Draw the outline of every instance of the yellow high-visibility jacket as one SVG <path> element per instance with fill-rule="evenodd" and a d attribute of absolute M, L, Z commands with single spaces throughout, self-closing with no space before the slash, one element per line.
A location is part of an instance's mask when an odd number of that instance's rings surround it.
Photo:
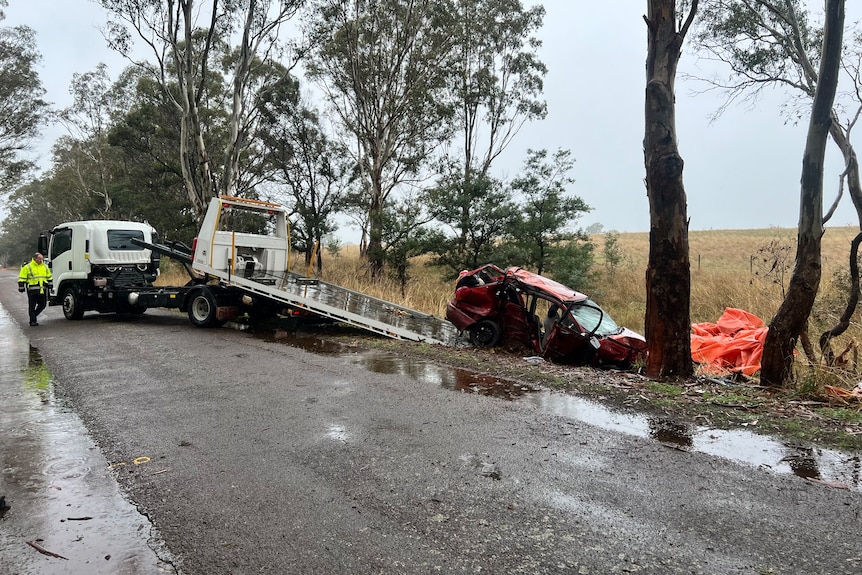
<path fill-rule="evenodd" d="M 41 292 L 46 287 L 53 282 L 52 274 L 50 269 L 44 262 L 39 263 L 32 259 L 30 262 L 21 267 L 18 280 L 19 286 L 29 289 L 37 289 Z"/>

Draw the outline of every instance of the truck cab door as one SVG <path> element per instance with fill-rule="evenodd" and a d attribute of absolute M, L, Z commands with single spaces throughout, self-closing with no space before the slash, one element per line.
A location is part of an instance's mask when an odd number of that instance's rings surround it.
<path fill-rule="evenodd" d="M 65 279 L 70 279 L 73 271 L 73 252 L 72 248 L 73 232 L 72 228 L 60 228 L 53 231 L 50 240 L 47 256 L 48 264 L 52 271 L 54 291 L 51 295 L 54 297 Z"/>

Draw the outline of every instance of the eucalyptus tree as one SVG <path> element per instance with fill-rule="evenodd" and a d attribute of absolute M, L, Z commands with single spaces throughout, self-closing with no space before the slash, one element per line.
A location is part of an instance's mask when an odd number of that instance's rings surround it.
<path fill-rule="evenodd" d="M 99 198 L 101 205 L 98 211 L 102 218 L 113 218 L 112 178 L 110 156 L 111 151 L 107 140 L 112 121 L 118 116 L 116 108 L 113 104 L 111 91 L 112 85 L 105 64 L 101 63 L 91 72 L 73 74 L 70 90 L 73 98 L 71 105 L 59 111 L 56 116 L 69 132 L 69 138 L 66 143 L 77 153 L 65 155 L 65 159 L 73 163 L 67 166 L 75 174 L 70 191 Z"/>
<path fill-rule="evenodd" d="M 383 232 L 385 208 L 394 190 L 417 181 L 435 149 L 451 135 L 450 119 L 453 112 L 448 92 L 453 64 L 452 5 L 450 0 L 315 0 L 311 6 L 315 18 L 309 21 L 308 31 L 318 46 L 307 64 L 308 75 L 318 82 L 344 130 L 351 137 L 361 178 L 360 187 L 368 196 L 362 202 L 368 209 L 368 240 L 367 255 L 372 276 L 378 276 L 384 268 Z"/>
<path fill-rule="evenodd" d="M 24 26 L 12 27 L 0 27 L 0 190 L 11 190 L 33 166 L 32 162 L 24 158 L 23 154 L 31 148 L 48 113 L 49 105 L 43 98 L 45 93 L 36 68 L 42 56 L 37 52 L 34 30 Z M 7 0 L 0 0 L 0 9 L 8 5 Z M 0 20 L 5 17 L 0 10 Z"/>
<path fill-rule="evenodd" d="M 715 115 L 720 115 L 729 105 L 738 100 L 755 102 L 765 88 L 776 87 L 786 90 L 787 102 L 781 109 L 787 121 L 797 121 L 809 115 L 821 79 L 824 27 L 812 19 L 805 3 L 799 0 L 717 0 L 706 4 L 700 24 L 694 37 L 699 48 L 728 67 L 728 77 L 707 79 L 711 86 L 724 90 L 727 99 Z M 769 366 L 764 363 L 764 381 L 781 386 L 779 379 L 790 377 L 785 349 L 806 335 L 807 318 L 812 307 L 806 303 L 816 286 L 800 290 L 799 283 L 819 283 L 817 256 L 809 252 L 819 248 L 819 235 L 842 197 L 844 179 L 862 229 L 862 192 L 857 155 L 851 140 L 851 133 L 862 110 L 860 71 L 862 36 L 857 31 L 845 49 L 842 62 L 851 88 L 836 98 L 829 110 L 828 134 L 841 152 L 845 162 L 838 193 L 828 213 L 822 214 L 822 194 L 815 191 L 816 174 L 803 175 L 802 202 L 800 212 L 800 242 L 797 246 L 797 271 L 808 269 L 806 281 L 797 276 L 797 290 L 787 292 L 785 299 L 803 297 L 801 301 L 790 300 L 772 320 L 778 327 L 767 345 L 780 347 L 765 351 L 764 362 L 777 361 Z M 829 339 L 845 331 L 847 325 L 829 330 L 821 341 L 821 349 L 828 358 Z M 846 313 L 852 313 L 858 301 L 858 293 L 850 291 Z M 806 317 L 792 320 L 793 329 L 787 327 L 787 314 L 802 314 Z M 821 222 L 810 221 L 818 209 Z M 807 150 L 804 162 L 811 162 Z M 778 334 L 783 334 L 781 345 L 777 340 Z"/>
<path fill-rule="evenodd" d="M 194 0 L 98 0 L 113 16 L 107 31 L 111 46 L 156 78 L 166 97 L 176 109 L 180 119 L 179 162 L 187 194 L 197 219 L 202 218 L 208 199 L 216 193 L 236 193 L 242 161 L 241 151 L 248 142 L 254 121 L 252 99 L 274 78 L 260 79 L 259 67 L 266 68 L 272 61 L 283 57 L 286 44 L 279 41 L 280 29 L 297 14 L 306 0 L 215 0 L 208 4 Z M 221 54 L 233 52 L 227 47 L 235 36 L 241 39 L 233 54 L 233 67 L 228 82 L 231 88 L 224 96 L 223 104 L 227 112 L 226 141 L 220 154 L 208 140 L 210 135 L 202 115 L 203 100 L 207 97 L 208 77 L 221 63 L 212 61 Z M 155 62 L 135 58 L 133 35 L 148 48 Z M 221 179 L 213 157 L 223 157 L 220 167 Z M 291 51 L 288 60 L 296 56 Z"/>
<path fill-rule="evenodd" d="M 543 82 L 547 70 L 535 51 L 542 45 L 534 35 L 542 26 L 545 10 L 541 4 L 525 9 L 521 0 L 456 0 L 454 29 L 457 57 L 453 63 L 453 90 L 456 137 L 454 147 L 459 150 L 464 178 L 468 179 L 471 174 L 486 175 L 493 162 L 508 146 L 526 122 L 544 119 L 548 107 L 542 98 Z"/>
<path fill-rule="evenodd" d="M 691 0 L 687 11 L 677 12 L 677 0 L 649 0 L 646 18 L 648 43 L 646 66 L 645 127 L 644 147 L 647 193 L 650 211 L 650 243 L 646 279 L 646 294 L 645 332 L 649 351 L 645 373 L 650 377 L 688 377 L 693 370 L 690 348 L 690 269 L 686 194 L 683 182 L 683 161 L 677 145 L 675 107 L 675 80 L 683 43 L 697 11 L 699 0 Z"/>
<path fill-rule="evenodd" d="M 832 124 L 832 110 L 839 77 L 845 12 L 843 0 L 826 0 L 826 5 L 822 55 L 802 163 L 802 168 L 796 264 L 788 285 L 787 295 L 769 324 L 761 365 L 761 381 L 764 385 L 780 387 L 792 377 L 793 353 L 797 339 L 805 328 L 819 287 L 821 271 L 821 239 L 823 232 L 823 168 L 826 144 Z"/>
<path fill-rule="evenodd" d="M 452 86 L 454 139 L 449 144 L 448 161 L 440 165 L 446 172 L 442 180 L 448 192 L 457 191 L 452 184 L 461 179 L 463 199 L 468 200 L 474 191 L 483 187 L 473 185 L 472 180 L 486 178 L 494 161 L 509 145 L 526 122 L 544 119 L 548 108 L 542 97 L 543 84 L 546 68 L 535 53 L 542 43 L 534 35 L 542 25 L 546 9 L 538 4 L 526 10 L 521 0 L 456 0 L 453 25 L 456 57 L 453 63 Z M 470 201 L 462 201 L 460 205 L 459 226 L 453 230 L 459 240 L 459 251 L 466 251 L 472 216 Z"/>
<path fill-rule="evenodd" d="M 509 185 L 513 193 L 522 197 L 520 214 L 511 235 L 521 257 L 522 265 L 534 267 L 537 273 L 542 274 L 550 262 L 576 252 L 567 249 L 568 244 L 588 241 L 587 235 L 572 227 L 582 215 L 591 209 L 582 198 L 570 195 L 566 189 L 575 182 L 570 173 L 575 165 L 570 150 L 559 149 L 549 159 L 547 150 L 528 150 L 528 156 L 524 164 L 523 172 L 514 178 Z"/>
<path fill-rule="evenodd" d="M 305 265 L 311 264 L 316 245 L 318 271 L 322 268 L 322 244 L 324 237 L 338 229 L 334 220 L 335 214 L 345 203 L 353 166 L 342 146 L 326 135 L 318 114 L 301 96 L 298 81 L 287 79 L 280 90 L 271 90 L 259 99 L 261 119 L 259 134 L 269 164 L 275 172 L 272 176 L 275 182 L 282 184 L 279 194 L 291 208 L 291 242 L 305 254 Z"/>
<path fill-rule="evenodd" d="M 165 98 L 163 89 L 149 74 L 145 74 L 140 68 L 128 66 L 115 83 L 113 89 L 117 99 L 122 101 L 125 113 L 113 123 L 108 138 L 118 164 L 112 188 L 116 211 L 125 219 L 145 218 L 158 229 L 162 238 L 191 242 L 197 230 L 196 218 L 188 199 L 176 150 L 180 132 L 180 118 L 177 108 Z M 209 125 L 216 124 L 221 120 L 211 120 L 207 113 L 202 116 Z"/>
<path fill-rule="evenodd" d="M 740 100 L 754 105 L 765 89 L 777 87 L 784 90 L 787 100 L 780 110 L 787 121 L 795 122 L 808 117 L 817 86 L 823 34 L 822 24 L 812 20 L 812 15 L 801 0 L 716 0 L 706 5 L 694 36 L 695 45 L 706 54 L 727 66 L 730 72 L 726 79 L 718 76 L 702 79 L 710 85 L 723 91 L 727 99 L 714 114 L 717 118 L 733 103 Z M 849 194 L 862 228 L 862 190 L 856 153 L 851 141 L 851 133 L 862 111 L 862 81 L 860 77 L 860 62 L 862 58 L 862 33 L 855 31 L 850 42 L 845 46 L 842 61 L 850 85 L 836 100 L 831 112 L 830 136 L 843 155 L 846 170 L 840 177 L 847 180 Z M 828 221 L 843 193 L 843 184 L 824 221 Z"/>
<path fill-rule="evenodd" d="M 55 213 L 46 193 L 43 181 L 35 180 L 17 188 L 6 196 L 5 202 L 6 216 L 0 229 L 0 266 L 19 266 L 29 260 L 37 246 L 37 238 L 39 230 L 48 229 L 63 220 L 61 215 Z"/>

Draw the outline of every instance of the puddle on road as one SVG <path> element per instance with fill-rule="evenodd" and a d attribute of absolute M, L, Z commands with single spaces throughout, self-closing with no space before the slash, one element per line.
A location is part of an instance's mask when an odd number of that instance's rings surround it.
<path fill-rule="evenodd" d="M 177 573 L 173 567 L 159 559 L 152 546 L 160 545 L 150 524 L 121 494 L 107 467 L 107 463 L 77 417 L 54 397 L 52 375 L 43 363 L 39 350 L 33 347 L 4 309 L 0 305 L 0 396 L 3 400 L 0 416 L 0 435 L 3 439 L 0 451 L 0 496 L 5 505 L 0 507 L 0 573 L 15 573 L 113 575 L 148 573 Z M 44 550 L 63 557 L 44 555 Z"/>
<path fill-rule="evenodd" d="M 473 393 L 515 401 L 527 401 L 544 411 L 566 418 L 581 421 L 599 428 L 657 440 L 673 448 L 701 452 L 778 473 L 791 474 L 804 478 L 845 485 L 855 491 L 862 491 L 862 463 L 859 456 L 827 449 L 791 446 L 777 440 L 744 430 L 723 430 L 684 425 L 667 419 L 614 411 L 598 403 L 574 396 L 537 389 L 504 379 L 472 373 L 466 370 L 438 365 L 377 350 L 358 350 L 316 334 L 293 331 L 276 330 L 265 335 L 266 340 L 279 342 L 311 352 L 339 357 L 377 373 L 397 374 L 455 391 Z"/>
<path fill-rule="evenodd" d="M 264 339 L 283 343 L 314 353 L 347 358 L 352 362 L 374 373 L 402 375 L 412 379 L 438 385 L 450 390 L 477 394 L 512 400 L 540 390 L 509 380 L 479 374 L 466 370 L 438 365 L 413 359 L 409 361 L 394 355 L 372 350 L 358 350 L 316 334 L 276 330 L 263 335 Z"/>

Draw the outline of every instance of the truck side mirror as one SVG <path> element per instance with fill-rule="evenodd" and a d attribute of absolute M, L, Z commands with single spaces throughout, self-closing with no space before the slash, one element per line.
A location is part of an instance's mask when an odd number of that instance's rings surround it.
<path fill-rule="evenodd" d="M 40 233 L 37 244 L 37 251 L 43 254 L 47 259 L 48 255 L 49 233 L 44 231 Z"/>

